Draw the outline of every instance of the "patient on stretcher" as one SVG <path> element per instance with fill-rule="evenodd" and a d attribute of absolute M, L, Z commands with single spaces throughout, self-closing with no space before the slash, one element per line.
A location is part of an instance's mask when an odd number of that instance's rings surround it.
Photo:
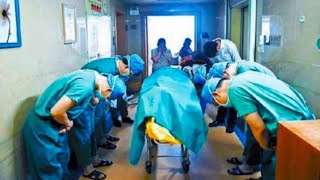
<path fill-rule="evenodd" d="M 145 142 L 145 137 L 146 133 L 152 138 L 162 143 L 173 144 L 183 144 L 186 148 L 195 153 L 199 152 L 202 146 L 207 141 L 207 134 L 208 130 L 204 118 L 200 105 L 199 99 L 197 95 L 195 87 L 189 77 L 181 70 L 173 68 L 162 68 L 155 72 L 149 77 L 144 80 L 140 91 L 135 118 L 131 143 L 130 156 L 130 163 L 134 165 L 138 164 Z M 166 135 L 157 134 L 159 132 L 165 133 Z M 155 126 L 158 130 L 154 131 Z M 163 128 L 159 128 L 160 125 Z"/>

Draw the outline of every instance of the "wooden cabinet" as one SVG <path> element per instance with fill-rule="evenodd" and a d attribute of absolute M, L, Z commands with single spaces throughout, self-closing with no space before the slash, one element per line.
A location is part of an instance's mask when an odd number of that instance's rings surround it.
<path fill-rule="evenodd" d="M 307 121 L 285 122 L 280 122 L 278 127 L 277 150 L 276 180 L 320 180 L 320 120 L 315 121 Z"/>

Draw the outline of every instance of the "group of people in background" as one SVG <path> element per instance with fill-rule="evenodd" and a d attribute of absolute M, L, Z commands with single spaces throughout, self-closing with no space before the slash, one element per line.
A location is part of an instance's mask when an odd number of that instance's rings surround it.
<path fill-rule="evenodd" d="M 125 83 L 129 75 L 138 75 L 144 72 L 145 65 L 140 56 L 135 54 L 130 56 L 119 56 L 101 59 L 90 62 L 77 71 L 62 76 L 49 85 L 38 99 L 33 109 L 29 114 L 24 126 L 23 135 L 26 146 L 29 179 L 62 179 L 68 176 L 70 153 L 75 157 L 76 163 L 81 170 L 83 176 L 92 179 L 103 179 L 107 176 L 95 168 L 112 165 L 112 161 L 101 159 L 97 154 L 97 148 L 115 149 L 116 145 L 111 141 L 119 141 L 118 137 L 111 136 L 110 131 L 112 124 L 120 128 L 121 123 L 118 119 L 118 111 L 120 111 L 122 122 L 132 123 L 134 121 L 128 117 L 126 87 Z M 227 124 L 226 133 L 232 133 L 237 120 L 244 120 L 248 126 L 246 133 L 246 142 L 242 156 L 228 158 L 227 162 L 237 166 L 228 169 L 228 173 L 234 175 L 249 175 L 261 170 L 263 179 L 274 179 L 275 172 L 277 136 L 277 125 L 279 121 L 288 120 L 310 120 L 316 118 L 308 106 L 302 95 L 289 85 L 277 78 L 273 72 L 261 64 L 242 60 L 235 44 L 230 40 L 218 38 L 210 41 L 208 33 L 201 33 L 201 51 L 193 52 L 191 48 L 191 39 L 186 38 L 179 52 L 181 69 L 186 72 L 195 85 L 203 113 L 205 112 L 207 102 L 218 106 L 218 112 L 215 120 L 209 124 L 209 127 L 216 127 L 223 124 Z M 160 38 L 155 49 L 151 50 L 151 59 L 153 63 L 152 72 L 171 65 L 173 60 L 172 53 L 166 46 L 165 38 Z"/>
<path fill-rule="evenodd" d="M 166 47 L 166 40 L 163 38 L 159 38 L 157 44 L 157 48 L 151 50 L 151 54 L 152 66 L 152 72 L 154 72 L 159 69 L 163 67 L 170 67 L 170 65 L 174 64 L 173 59 L 175 58 L 173 58 L 171 50 Z M 181 61 L 186 60 L 192 60 L 192 56 L 193 52 L 190 46 L 192 41 L 190 38 L 186 38 L 184 41 L 183 45 L 178 54 L 180 56 L 177 58 L 181 58 Z"/>

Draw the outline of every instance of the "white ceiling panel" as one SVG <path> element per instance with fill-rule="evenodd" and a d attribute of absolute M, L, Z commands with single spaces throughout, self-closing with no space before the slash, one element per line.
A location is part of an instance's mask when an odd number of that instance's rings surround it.
<path fill-rule="evenodd" d="M 217 2 L 222 1 L 222 2 L 225 0 L 117 0 L 123 2 L 127 4 L 134 4 L 138 5 L 147 4 L 159 4 L 176 3 L 204 3 Z"/>

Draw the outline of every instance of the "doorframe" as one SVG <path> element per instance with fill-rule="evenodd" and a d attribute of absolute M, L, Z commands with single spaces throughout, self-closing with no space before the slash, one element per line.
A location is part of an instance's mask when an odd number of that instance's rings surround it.
<path fill-rule="evenodd" d="M 142 11 L 140 21 L 141 19 L 141 33 L 142 41 L 141 45 L 142 57 L 143 55 L 145 60 L 146 58 L 146 64 L 145 68 L 147 69 L 145 72 L 145 77 L 149 76 L 148 75 L 148 71 L 149 61 L 148 56 L 150 52 L 148 52 L 148 34 L 147 28 L 148 30 L 147 17 L 150 16 L 194 16 L 195 18 L 195 35 L 194 39 L 195 43 L 195 50 L 197 50 L 197 47 L 196 42 L 198 42 L 199 32 L 200 32 L 199 29 L 201 26 L 201 13 L 198 11 L 181 11 L 177 12 L 165 11 L 154 11 L 152 12 L 143 12 Z"/>
<path fill-rule="evenodd" d="M 257 0 L 242 0 L 234 1 L 234 4 L 230 3 L 231 1 L 232 0 L 228 0 L 227 5 L 227 34 L 227 38 L 231 39 L 231 9 L 234 8 L 241 8 L 246 5 L 248 5 L 248 27 L 247 38 L 248 36 L 247 43 L 248 47 L 247 48 L 247 61 L 255 62 L 256 39 L 256 26 L 257 4 Z M 241 29 L 243 28 L 242 26 Z"/>
<path fill-rule="evenodd" d="M 247 58 L 248 58 L 248 50 L 249 46 L 247 48 L 247 52 L 243 52 L 245 51 L 243 50 L 244 46 L 244 32 L 245 34 L 244 29 L 245 29 L 244 25 L 245 17 L 244 15 L 245 9 L 248 9 L 248 19 L 249 17 L 249 7 L 247 3 L 246 5 L 242 6 L 240 12 L 241 10 L 241 18 L 240 33 L 240 46 L 241 52 L 238 52 L 241 54 L 242 58 L 244 58 L 243 55 L 245 53 L 247 54 Z M 247 44 L 249 45 L 248 43 L 248 39 L 249 37 L 247 33 Z M 248 22 L 248 31 L 249 29 L 249 20 Z"/>
<path fill-rule="evenodd" d="M 113 40 L 115 43 L 115 54 L 118 54 L 118 38 L 119 34 L 118 33 L 118 20 L 120 20 L 116 17 L 118 17 L 117 14 L 122 14 L 120 15 L 124 16 L 123 24 L 125 25 L 125 12 L 119 9 L 116 9 L 115 12 L 115 35 Z M 127 51 L 127 37 L 125 29 L 124 31 L 124 36 L 125 44 L 124 42 L 125 49 L 125 53 L 121 55 L 126 55 Z"/>
<path fill-rule="evenodd" d="M 248 60 L 252 62 L 254 62 L 256 58 L 255 59 L 256 41 L 256 26 L 257 6 L 257 0 L 250 0 L 249 3 L 248 10 L 249 22 L 248 20 L 249 27 L 248 36 L 248 46 L 249 44 L 247 51 Z"/>

